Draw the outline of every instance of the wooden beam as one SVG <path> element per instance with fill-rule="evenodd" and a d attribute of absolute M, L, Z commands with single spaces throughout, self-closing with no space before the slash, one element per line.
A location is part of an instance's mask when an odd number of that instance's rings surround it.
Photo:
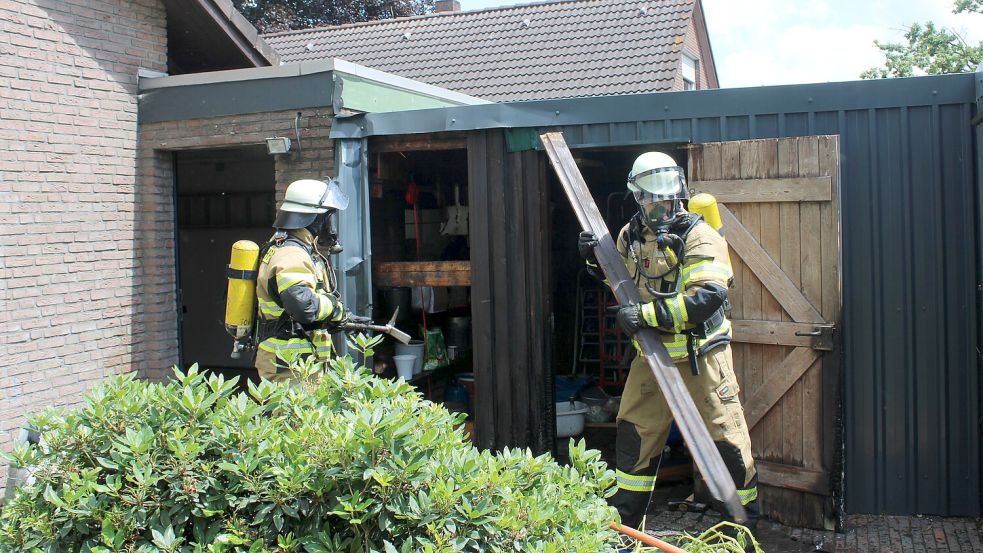
<path fill-rule="evenodd" d="M 471 286 L 471 268 L 469 261 L 432 262 L 385 262 L 375 264 L 373 272 L 373 281 L 379 287 L 406 287 L 429 286 L 441 287 L 446 286 Z"/>
<path fill-rule="evenodd" d="M 467 141 L 465 136 L 436 138 L 431 135 L 405 136 L 373 140 L 370 151 L 377 153 L 419 151 L 452 150 L 467 150 Z"/>
<path fill-rule="evenodd" d="M 832 199 L 831 179 L 830 176 L 808 177 L 695 181 L 688 184 L 692 193 L 710 193 L 721 203 L 756 203 L 812 201 L 828 202 Z"/>
<path fill-rule="evenodd" d="M 650 328 L 642 328 L 634 336 L 684 437 L 697 467 L 705 478 L 712 495 L 723 503 L 736 521 L 746 521 L 746 513 L 739 501 L 734 483 L 693 401 L 678 369 L 673 362 L 656 331 Z M 572 156 L 560 132 L 548 132 L 539 136 L 582 229 L 593 233 L 599 242 L 594 251 L 613 293 L 621 305 L 642 302 L 639 291 L 629 274 L 624 260 L 616 249 L 614 241 Z"/>
<path fill-rule="evenodd" d="M 812 347 L 814 340 L 812 336 L 796 336 L 795 332 L 810 332 L 815 329 L 815 325 L 810 323 L 802 323 L 753 320 L 732 320 L 733 338 L 734 342 L 774 345 Z"/>
<path fill-rule="evenodd" d="M 795 382 L 799 380 L 820 356 L 820 352 L 807 347 L 797 347 L 790 353 L 778 367 L 768 370 L 768 374 L 764 374 L 764 383 L 748 396 L 745 402 L 745 416 L 749 428 L 754 428 L 774 405 L 782 398 Z"/>
<path fill-rule="evenodd" d="M 740 222 L 726 206 L 720 205 L 720 214 L 726 234 L 727 242 L 784 309 L 795 322 L 805 323 L 810 322 L 820 323 L 824 322 L 823 318 L 784 272 L 761 246 L 755 238 Z"/>
<path fill-rule="evenodd" d="M 754 460 L 758 473 L 759 483 L 786 489 L 791 489 L 824 496 L 830 495 L 830 487 L 828 475 L 824 472 L 785 464 Z"/>

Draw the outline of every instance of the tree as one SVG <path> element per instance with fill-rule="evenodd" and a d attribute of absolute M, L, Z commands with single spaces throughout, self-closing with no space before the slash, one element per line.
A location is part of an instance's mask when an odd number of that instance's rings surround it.
<path fill-rule="evenodd" d="M 874 42 L 886 57 L 885 66 L 868 69 L 860 75 L 864 79 L 913 76 L 918 72 L 933 74 L 955 73 L 974 71 L 983 59 L 983 42 L 975 46 L 969 45 L 960 34 L 942 27 L 937 27 L 932 21 L 924 24 L 914 23 L 904 34 L 907 44 Z M 983 13 L 983 0 L 956 0 L 953 13 L 964 13 L 968 12 Z"/>
<path fill-rule="evenodd" d="M 352 23 L 417 15 L 421 15 L 432 12 L 434 8 L 434 0 L 243 0 L 233 0 L 234 7 L 241 13 L 262 33 L 266 33 Z"/>

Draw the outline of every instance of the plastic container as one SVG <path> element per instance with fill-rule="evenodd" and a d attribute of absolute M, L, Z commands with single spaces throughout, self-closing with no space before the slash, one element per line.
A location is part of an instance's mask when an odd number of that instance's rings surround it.
<path fill-rule="evenodd" d="M 467 316 L 457 316 L 449 318 L 446 327 L 446 342 L 448 346 L 453 346 L 457 347 L 459 351 L 464 350 L 469 348 L 471 343 L 471 318 Z"/>
<path fill-rule="evenodd" d="M 393 358 L 396 365 L 397 373 L 399 377 L 406 381 L 412 380 L 416 360 L 416 356 L 412 355 L 395 355 Z"/>
<path fill-rule="evenodd" d="M 555 393 L 555 400 L 558 402 L 565 402 L 576 397 L 580 391 L 588 384 L 591 378 L 584 376 L 557 376 L 554 381 Z"/>
<path fill-rule="evenodd" d="M 445 407 L 449 404 L 460 405 L 460 412 L 470 412 L 470 397 L 466 387 L 459 382 L 451 381 L 445 387 L 444 397 Z"/>
<path fill-rule="evenodd" d="M 592 386 L 581 391 L 580 394 L 581 399 L 586 405 L 588 409 L 586 417 L 590 422 L 608 422 L 614 417 L 609 410 L 605 408 L 611 397 L 601 388 L 597 386 Z"/>
<path fill-rule="evenodd" d="M 475 397 L 475 379 L 473 373 L 459 373 L 456 378 L 459 383 L 464 386 L 468 393 L 471 398 Z"/>
<path fill-rule="evenodd" d="M 421 340 L 411 340 L 409 344 L 405 344 L 397 343 L 395 347 L 395 352 L 397 356 L 404 355 L 411 355 L 415 357 L 415 362 L 412 370 L 414 375 L 422 372 L 424 360 L 424 342 Z"/>
<path fill-rule="evenodd" d="M 585 403 L 577 401 L 567 401 L 555 403 L 556 415 L 557 438 L 564 438 L 579 435 L 583 431 L 585 420 L 585 416 L 588 410 Z"/>

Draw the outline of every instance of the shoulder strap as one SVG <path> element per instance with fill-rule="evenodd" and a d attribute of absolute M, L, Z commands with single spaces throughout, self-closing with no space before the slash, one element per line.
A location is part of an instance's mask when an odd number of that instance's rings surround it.
<path fill-rule="evenodd" d="M 691 232 L 703 219 L 702 215 L 692 213 L 688 213 L 678 218 L 672 223 L 671 231 L 682 239 L 684 243 Z"/>

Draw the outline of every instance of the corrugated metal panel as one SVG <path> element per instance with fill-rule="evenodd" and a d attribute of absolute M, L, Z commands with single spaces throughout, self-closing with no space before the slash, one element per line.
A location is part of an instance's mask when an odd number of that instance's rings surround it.
<path fill-rule="evenodd" d="M 708 117 L 562 127 L 571 145 L 626 144 L 662 141 L 669 137 L 701 142 L 826 134 L 841 135 L 844 307 L 844 482 L 847 513 L 917 513 L 976 516 L 980 514 L 979 366 L 977 356 L 977 267 L 979 260 L 974 202 L 966 200 L 977 197 L 973 165 L 972 98 L 961 103 L 935 104 L 928 98 L 912 98 L 912 107 L 865 108 L 861 97 L 847 110 Z"/>

